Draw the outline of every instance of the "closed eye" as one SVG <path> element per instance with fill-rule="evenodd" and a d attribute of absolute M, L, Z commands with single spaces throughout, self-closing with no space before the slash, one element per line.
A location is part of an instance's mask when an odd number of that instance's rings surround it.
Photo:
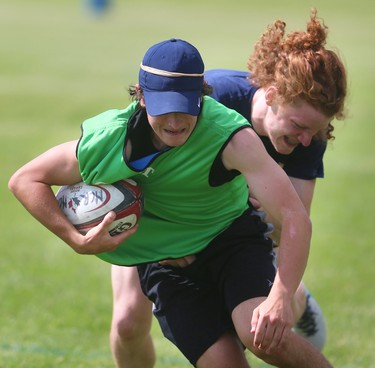
<path fill-rule="evenodd" d="M 308 129 L 308 128 L 301 125 L 294 121 L 292 121 L 292 123 L 293 127 L 294 127 L 301 130 Z"/>

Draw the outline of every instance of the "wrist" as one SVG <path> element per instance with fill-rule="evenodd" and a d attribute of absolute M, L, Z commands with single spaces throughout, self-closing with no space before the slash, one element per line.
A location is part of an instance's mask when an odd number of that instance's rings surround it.
<path fill-rule="evenodd" d="M 74 230 L 70 232 L 67 238 L 63 239 L 76 253 L 80 254 L 84 254 L 85 242 L 85 236 L 79 232 L 79 231 L 74 228 Z"/>
<path fill-rule="evenodd" d="M 282 299 L 286 301 L 292 301 L 293 297 L 294 297 L 295 291 L 293 288 L 289 287 L 280 281 L 280 280 L 276 275 L 276 277 L 270 292 L 270 296 Z"/>

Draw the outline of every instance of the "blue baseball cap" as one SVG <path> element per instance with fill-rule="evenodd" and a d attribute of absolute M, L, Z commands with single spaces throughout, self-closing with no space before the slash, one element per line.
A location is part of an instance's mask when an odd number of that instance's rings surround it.
<path fill-rule="evenodd" d="M 197 116 L 200 111 L 200 104 L 204 79 L 204 64 L 200 54 L 194 46 L 185 41 L 178 39 L 171 39 L 156 44 L 150 48 L 146 53 L 141 64 L 139 74 L 139 83 L 143 91 L 147 112 L 152 116 L 156 116 L 173 112 L 179 112 Z"/>

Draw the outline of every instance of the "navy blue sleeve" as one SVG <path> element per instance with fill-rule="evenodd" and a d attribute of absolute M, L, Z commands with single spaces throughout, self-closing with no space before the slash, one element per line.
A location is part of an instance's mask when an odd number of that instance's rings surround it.
<path fill-rule="evenodd" d="M 210 86 L 214 89 L 210 96 L 227 107 L 235 110 L 250 122 L 251 106 L 252 99 L 255 93 L 258 88 L 251 85 L 248 79 L 248 72 L 225 69 L 216 69 L 212 70 L 205 71 L 205 79 Z"/>

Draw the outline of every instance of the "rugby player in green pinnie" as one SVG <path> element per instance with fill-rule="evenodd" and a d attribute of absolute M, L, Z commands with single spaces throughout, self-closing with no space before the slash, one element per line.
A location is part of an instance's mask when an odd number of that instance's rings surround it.
<path fill-rule="evenodd" d="M 136 100 L 125 109 L 108 111 L 83 122 L 81 139 L 56 146 L 23 166 L 10 178 L 9 187 L 30 213 L 79 254 L 93 254 L 112 264 L 124 266 L 137 265 L 142 289 L 155 306 L 154 313 L 166 337 L 174 343 L 195 367 L 248 367 L 243 347 L 270 364 L 282 367 L 332 367 L 319 350 L 291 330 L 293 319 L 292 301 L 303 275 L 308 257 L 312 229 L 309 216 L 286 174 L 267 153 L 262 142 L 244 117 L 205 95 L 204 64 L 197 48 L 181 39 L 171 39 L 154 45 L 147 51 L 140 66 L 139 83 L 135 86 Z M 83 181 L 90 184 L 113 182 L 130 177 L 141 186 L 145 199 L 145 210 L 137 227 L 112 237 L 106 231 L 115 216 L 111 211 L 101 223 L 84 235 L 80 234 L 61 212 L 51 187 Z M 253 211 L 249 198 L 249 192 L 281 226 L 278 261 L 276 269 L 272 240 L 266 236 L 267 226 Z M 314 133 L 328 127 L 331 118 L 316 109 L 312 118 L 314 122 Z M 196 258 L 188 267 L 178 268 L 160 261 L 185 257 L 192 254 Z"/>

